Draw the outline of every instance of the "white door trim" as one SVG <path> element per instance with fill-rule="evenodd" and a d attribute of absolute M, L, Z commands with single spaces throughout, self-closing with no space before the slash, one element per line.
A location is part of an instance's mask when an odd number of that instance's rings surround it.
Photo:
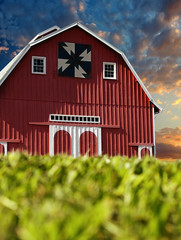
<path fill-rule="evenodd" d="M 54 137 L 57 132 L 61 130 L 63 130 L 69 133 L 71 137 L 71 140 L 72 154 L 74 158 L 78 157 L 80 155 L 79 144 L 80 136 L 87 131 L 89 131 L 95 134 L 97 138 L 97 147 L 98 155 L 101 155 L 102 153 L 102 143 L 101 128 L 99 127 L 89 127 L 69 126 L 53 125 L 49 125 L 49 155 L 52 156 L 54 155 Z"/>
<path fill-rule="evenodd" d="M 7 153 L 7 142 L 0 142 L 0 143 L 4 148 L 4 154 L 6 157 Z"/>
<path fill-rule="evenodd" d="M 146 148 L 147 149 L 148 149 L 150 153 L 150 157 L 152 157 L 152 146 L 138 146 L 138 158 L 141 159 L 141 153 L 142 149 Z"/>

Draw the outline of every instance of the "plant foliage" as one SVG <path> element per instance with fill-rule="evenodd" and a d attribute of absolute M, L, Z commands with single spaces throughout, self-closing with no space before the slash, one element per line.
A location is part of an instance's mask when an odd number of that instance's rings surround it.
<path fill-rule="evenodd" d="M 109 158 L 107 156 L 97 157 L 93 157 L 83 156 L 76 159 L 63 155 L 51 157 L 47 156 L 30 156 L 26 154 L 14 153 L 11 153 L 6 157 L 1 156 L 0 163 L 0 240 L 7 240 L 98 240 L 116 240 L 120 239 L 129 240 L 175 240 L 180 239 L 181 233 L 181 162 L 178 161 L 173 163 L 161 162 L 153 158 L 146 157 L 141 160 L 134 158 L 130 159 L 118 156 Z"/>

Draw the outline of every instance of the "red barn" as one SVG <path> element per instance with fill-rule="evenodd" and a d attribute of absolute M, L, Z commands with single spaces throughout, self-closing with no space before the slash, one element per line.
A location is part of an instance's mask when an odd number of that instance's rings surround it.
<path fill-rule="evenodd" d="M 155 154 L 155 139 L 154 116 L 162 110 L 153 99 L 124 54 L 113 46 L 79 23 L 74 23 L 62 29 L 56 26 L 40 33 L 28 43 L 25 47 L 0 73 L 0 151 L 5 153 L 16 150 L 25 151 L 31 154 L 38 154 L 43 155 L 47 153 L 51 155 L 64 152 L 76 157 L 87 152 L 91 155 L 95 154 L 122 155 L 141 157 L 143 153 Z"/>

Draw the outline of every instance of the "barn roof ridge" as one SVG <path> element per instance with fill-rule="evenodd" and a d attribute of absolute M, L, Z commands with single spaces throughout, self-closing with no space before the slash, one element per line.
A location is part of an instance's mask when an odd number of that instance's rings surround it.
<path fill-rule="evenodd" d="M 0 87 L 2 84 L 13 70 L 23 57 L 29 50 L 31 47 L 39 43 L 57 35 L 67 30 L 76 26 L 80 27 L 82 29 L 112 49 L 122 56 L 122 57 L 136 78 L 139 83 L 150 100 L 155 106 L 158 110 L 158 112 L 162 111 L 163 110 L 155 101 L 150 94 L 138 75 L 129 61 L 124 53 L 120 50 L 99 36 L 91 30 L 89 29 L 79 21 L 77 21 L 63 28 L 59 28 L 58 26 L 54 26 L 48 29 L 37 34 L 21 51 L 21 52 L 14 57 L 0 72 Z"/>

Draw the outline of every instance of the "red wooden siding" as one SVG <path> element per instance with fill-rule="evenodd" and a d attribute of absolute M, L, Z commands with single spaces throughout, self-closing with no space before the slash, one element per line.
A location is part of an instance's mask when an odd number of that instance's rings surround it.
<path fill-rule="evenodd" d="M 4 146 L 3 148 L 2 144 L 0 144 L 0 154 L 4 154 Z"/>
<path fill-rule="evenodd" d="M 55 154 L 64 153 L 68 155 L 69 155 L 73 154 L 71 152 L 71 137 L 69 133 L 65 131 L 59 130 L 61 131 L 59 131 L 55 134 L 54 141 L 54 152 Z"/>
<path fill-rule="evenodd" d="M 145 149 L 142 149 L 141 153 L 141 157 L 144 157 L 145 155 L 150 156 L 150 153 L 148 149 L 147 148 L 143 148 Z"/>
<path fill-rule="evenodd" d="M 8 150 L 19 148 L 33 154 L 44 154 L 49 152 L 49 130 L 48 125 L 43 126 L 28 124 L 31 122 L 48 122 L 50 113 L 78 115 L 92 115 L 101 117 L 102 137 L 102 152 L 110 155 L 114 155 L 118 154 L 132 156 L 138 153 L 136 145 L 143 144 L 153 144 L 153 106 L 134 76 L 120 55 L 78 27 L 75 27 L 66 31 L 31 48 L 0 88 L 0 139 L 14 139 L 21 140 L 21 143 L 8 143 Z M 92 78 L 88 79 L 61 77 L 57 75 L 57 48 L 60 41 L 91 44 L 92 53 Z M 31 56 L 45 56 L 47 65 L 46 75 L 35 74 L 31 74 Z M 103 62 L 116 62 L 117 66 L 117 80 L 103 80 Z M 85 136 L 84 145 L 81 144 L 81 152 L 84 153 L 87 148 L 87 141 Z M 56 145 L 56 152 L 65 149 Z M 90 153 L 98 151 L 93 146 Z"/>
<path fill-rule="evenodd" d="M 96 155 L 97 155 L 97 138 L 94 133 L 93 133 L 89 131 L 84 132 L 86 133 L 81 134 L 79 142 L 80 154 L 83 155 L 88 154 L 89 156 Z"/>

